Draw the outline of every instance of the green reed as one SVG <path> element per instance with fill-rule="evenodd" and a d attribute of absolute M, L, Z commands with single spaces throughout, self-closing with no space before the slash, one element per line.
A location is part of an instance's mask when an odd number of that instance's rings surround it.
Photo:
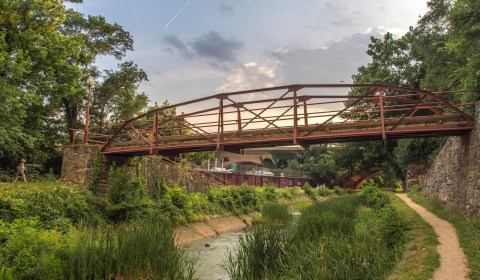
<path fill-rule="evenodd" d="M 157 219 L 144 221 L 139 221 L 118 226 L 108 225 L 95 228 L 84 228 L 71 233 L 70 245 L 66 251 L 67 273 L 67 278 L 72 279 L 192 279 L 196 268 L 196 259 L 190 259 L 183 250 L 175 247 L 172 227 L 163 220 Z"/>
<path fill-rule="evenodd" d="M 289 224 L 292 220 L 292 214 L 290 213 L 288 205 L 284 204 L 274 203 L 267 203 L 262 206 L 261 212 L 263 221 L 270 224 L 285 225 Z"/>
<path fill-rule="evenodd" d="M 381 215 L 377 214 L 377 209 L 371 209 L 363 206 L 360 212 L 361 201 L 358 196 L 346 195 L 323 202 L 318 202 L 302 211 L 302 215 L 297 222 L 284 227 L 267 225 L 260 226 L 241 239 L 234 251 L 230 252 L 225 268 L 232 279 L 382 279 L 391 272 L 402 252 L 401 242 L 394 243 L 392 247 L 388 240 L 383 238 L 385 227 L 379 226 L 384 220 Z"/>

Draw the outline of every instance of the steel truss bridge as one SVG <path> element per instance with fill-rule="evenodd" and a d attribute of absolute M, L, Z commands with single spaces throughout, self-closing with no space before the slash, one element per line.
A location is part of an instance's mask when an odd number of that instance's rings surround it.
<path fill-rule="evenodd" d="M 127 156 L 142 155 L 154 155 L 173 156 L 183 153 L 201 151 L 222 150 L 238 152 L 245 148 L 290 145 L 300 145 L 307 147 L 312 144 L 373 140 L 382 140 L 423 137 L 461 135 L 471 130 L 474 124 L 474 118 L 465 112 L 465 107 L 472 104 L 453 104 L 447 101 L 449 92 L 437 92 L 379 84 L 300 84 L 217 94 L 156 109 L 126 121 L 102 148 L 102 154 Z"/>

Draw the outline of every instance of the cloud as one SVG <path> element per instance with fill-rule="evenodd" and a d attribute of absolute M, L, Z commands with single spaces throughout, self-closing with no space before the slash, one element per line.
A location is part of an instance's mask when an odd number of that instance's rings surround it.
<path fill-rule="evenodd" d="M 217 92 L 224 92 L 283 85 L 316 83 L 320 84 L 337 83 L 341 83 L 341 81 L 348 83 L 352 82 L 351 76 L 356 73 L 357 68 L 368 63 L 370 59 L 366 53 L 371 36 L 381 37 L 383 35 L 375 30 L 370 30 L 364 33 L 359 33 L 333 41 L 323 47 L 309 48 L 283 48 L 266 51 L 268 57 L 263 61 L 246 63 L 235 69 L 227 76 L 221 85 L 217 87 Z"/>
<path fill-rule="evenodd" d="M 225 80 L 223 84 L 216 88 L 216 92 L 228 92 L 244 90 L 248 89 L 257 88 L 271 87 L 276 84 L 276 75 L 274 67 L 266 64 L 259 64 L 256 62 L 247 62 L 232 71 L 229 75 Z"/>
<path fill-rule="evenodd" d="M 224 39 L 219 33 L 214 31 L 208 32 L 187 43 L 183 42 L 177 35 L 168 35 L 163 37 L 163 42 L 170 46 L 163 48 L 163 51 L 172 53 L 177 52 L 186 59 L 191 60 L 195 58 L 202 58 L 206 60 L 208 65 L 214 68 L 224 71 L 229 71 L 232 66 L 238 66 L 238 61 L 236 56 L 238 51 L 244 47 L 243 43 L 234 39 Z"/>
<path fill-rule="evenodd" d="M 229 14 L 233 13 L 234 9 L 234 6 L 229 4 L 224 3 L 220 3 L 219 8 L 219 9 L 222 14 L 230 15 Z"/>
<path fill-rule="evenodd" d="M 193 58 L 193 54 L 188 48 L 186 44 L 175 35 L 166 35 L 163 37 L 163 41 L 173 47 L 178 51 L 179 51 L 182 56 L 187 59 L 191 59 Z M 172 51 L 171 48 L 164 48 L 165 51 Z"/>
<path fill-rule="evenodd" d="M 228 40 L 224 38 L 218 33 L 214 31 L 210 31 L 209 33 L 203 35 L 199 38 L 195 39 L 192 43 L 192 47 L 196 54 L 203 57 L 212 58 L 221 61 L 233 62 L 237 61 L 235 53 L 244 47 L 244 45 L 242 42 L 231 39 Z"/>
<path fill-rule="evenodd" d="M 301 83 L 338 83 L 341 81 L 351 82 L 351 75 L 357 72 L 357 68 L 368 63 L 370 59 L 366 53 L 371 36 L 381 36 L 381 34 L 376 32 L 371 32 L 367 33 L 358 33 L 329 43 L 326 47 L 312 48 L 300 48 L 284 51 L 279 55 L 273 56 L 280 60 L 276 70 L 279 76 L 279 80 L 284 84 Z"/>

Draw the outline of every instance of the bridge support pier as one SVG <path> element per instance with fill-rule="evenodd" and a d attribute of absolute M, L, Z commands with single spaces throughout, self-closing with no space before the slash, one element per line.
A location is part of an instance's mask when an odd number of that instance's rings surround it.
<path fill-rule="evenodd" d="M 100 152 L 100 147 L 96 145 L 68 145 L 64 147 L 64 154 L 62 162 L 61 181 L 74 183 L 85 184 L 88 180 L 92 167 Z"/>

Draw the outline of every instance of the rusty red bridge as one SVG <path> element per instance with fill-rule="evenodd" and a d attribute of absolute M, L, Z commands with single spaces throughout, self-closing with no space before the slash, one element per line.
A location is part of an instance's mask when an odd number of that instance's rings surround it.
<path fill-rule="evenodd" d="M 472 104 L 454 104 L 447 101 L 452 92 L 438 92 L 378 84 L 301 84 L 225 93 L 218 94 L 172 105 L 145 113 L 125 122 L 102 148 L 102 154 L 127 156 L 140 155 L 154 155 L 173 156 L 183 153 L 200 151 L 221 150 L 239 152 L 245 148 L 289 145 L 296 144 L 306 147 L 312 144 L 372 140 L 383 140 L 420 137 L 460 135 L 473 129 L 474 119 L 465 112 L 465 107 Z"/>

